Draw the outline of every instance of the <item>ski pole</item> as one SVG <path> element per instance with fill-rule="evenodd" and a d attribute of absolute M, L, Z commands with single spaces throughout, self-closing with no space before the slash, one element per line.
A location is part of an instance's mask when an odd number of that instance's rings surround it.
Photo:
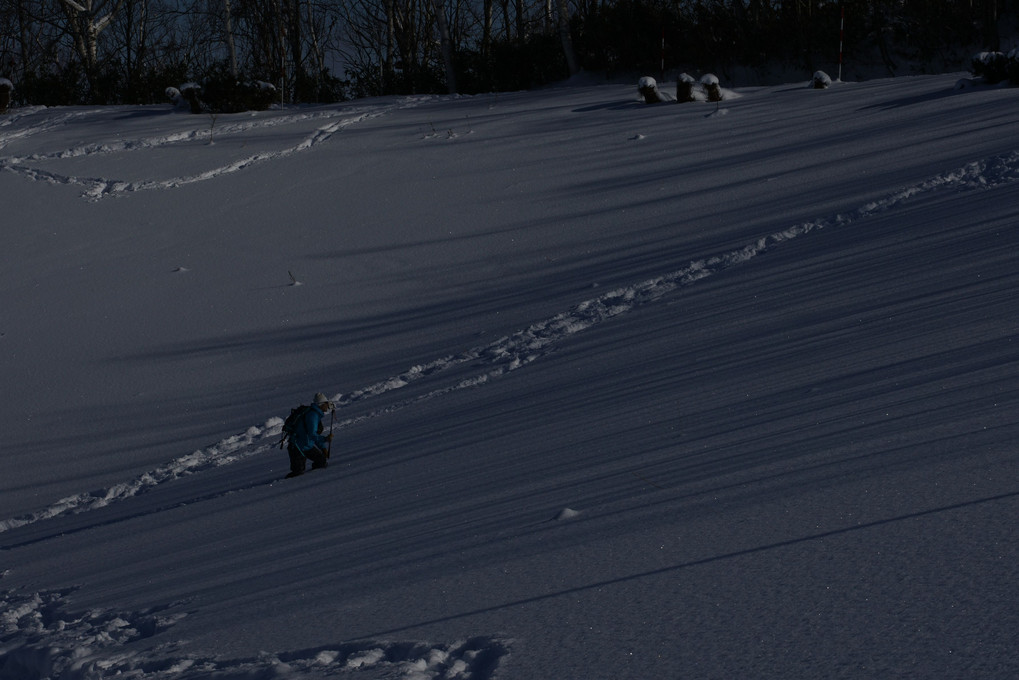
<path fill-rule="evenodd" d="M 329 459 L 331 454 L 331 449 L 333 430 L 333 426 L 335 414 L 335 406 L 331 405 L 332 407 L 330 410 L 330 422 L 329 439 L 326 454 L 326 458 Z"/>
<path fill-rule="evenodd" d="M 838 77 L 837 82 L 842 82 L 841 74 L 842 76 L 843 57 L 844 35 L 845 10 L 843 5 L 841 9 L 839 49 Z"/>

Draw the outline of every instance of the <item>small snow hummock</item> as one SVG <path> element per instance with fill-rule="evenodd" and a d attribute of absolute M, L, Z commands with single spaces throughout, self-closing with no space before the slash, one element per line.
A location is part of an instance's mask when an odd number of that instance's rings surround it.
<path fill-rule="evenodd" d="M 13 91 L 14 87 L 13 82 L 6 78 L 0 77 L 0 89 L 5 89 L 9 91 Z"/>
<path fill-rule="evenodd" d="M 823 71 L 819 70 L 814 73 L 810 86 L 812 89 L 826 89 L 830 87 L 832 83 L 830 76 Z"/>
<path fill-rule="evenodd" d="M 579 516 L 581 512 L 569 508 L 565 508 L 559 512 L 556 517 L 556 521 L 562 521 L 571 520 Z"/>

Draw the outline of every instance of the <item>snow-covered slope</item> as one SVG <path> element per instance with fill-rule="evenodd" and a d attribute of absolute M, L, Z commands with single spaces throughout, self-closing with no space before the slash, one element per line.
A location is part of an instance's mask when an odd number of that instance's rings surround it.
<path fill-rule="evenodd" d="M 0 270 L 4 474 L 0 484 L 0 678 L 569 678 L 1014 677 L 1017 457 L 1019 167 L 1013 89 L 954 86 L 958 75 L 835 84 L 823 92 L 796 85 L 740 90 L 721 103 L 643 105 L 633 86 L 584 86 L 492 96 L 392 98 L 211 119 L 153 107 L 23 109 L 0 118 L 0 189 L 6 245 Z M 337 398 L 334 453 L 329 470 L 282 482 L 287 456 L 277 448 L 282 415 L 318 390 Z"/>

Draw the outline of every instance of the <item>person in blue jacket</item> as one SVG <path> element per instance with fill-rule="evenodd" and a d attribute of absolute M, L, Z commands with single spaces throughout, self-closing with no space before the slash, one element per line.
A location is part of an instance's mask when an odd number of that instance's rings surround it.
<path fill-rule="evenodd" d="M 328 455 L 326 451 L 327 444 L 332 441 L 332 433 L 322 435 L 323 428 L 322 421 L 324 414 L 331 410 L 332 406 L 324 394 L 318 392 L 314 397 L 312 405 L 308 407 L 298 421 L 293 433 L 290 438 L 288 448 L 291 470 L 287 477 L 293 477 L 304 474 L 308 460 L 312 460 L 312 469 L 326 468 Z"/>

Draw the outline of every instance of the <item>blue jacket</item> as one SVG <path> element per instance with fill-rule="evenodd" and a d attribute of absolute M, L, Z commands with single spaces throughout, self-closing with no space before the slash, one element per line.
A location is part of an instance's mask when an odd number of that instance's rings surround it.
<path fill-rule="evenodd" d="M 314 447 L 325 448 L 327 441 L 326 437 L 319 433 L 321 423 L 324 413 L 318 406 L 313 404 L 305 411 L 304 415 L 299 421 L 290 440 L 301 452 L 306 452 Z"/>

